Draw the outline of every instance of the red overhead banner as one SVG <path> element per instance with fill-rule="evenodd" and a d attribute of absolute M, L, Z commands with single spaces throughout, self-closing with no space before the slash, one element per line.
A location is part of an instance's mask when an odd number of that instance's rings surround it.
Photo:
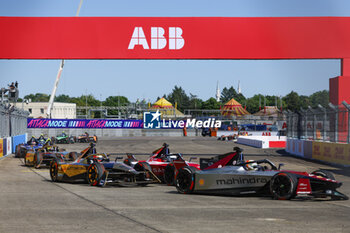
<path fill-rule="evenodd" d="M 252 18 L 232 17 L 0 17 L 0 58 L 5 59 L 284 59 L 341 58 L 350 58 L 350 17 L 256 17 Z"/>

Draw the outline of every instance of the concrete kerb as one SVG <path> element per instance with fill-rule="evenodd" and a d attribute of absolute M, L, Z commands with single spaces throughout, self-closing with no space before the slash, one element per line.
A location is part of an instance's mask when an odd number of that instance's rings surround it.
<path fill-rule="evenodd" d="M 0 162 L 6 158 L 12 155 L 15 155 L 13 154 L 7 154 L 9 155 L 5 155 L 1 157 L 0 158 Z"/>

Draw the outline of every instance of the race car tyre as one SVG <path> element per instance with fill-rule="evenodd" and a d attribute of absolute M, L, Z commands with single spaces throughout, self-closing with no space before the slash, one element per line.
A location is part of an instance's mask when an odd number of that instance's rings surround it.
<path fill-rule="evenodd" d="M 145 170 L 143 166 L 139 161 L 138 164 L 137 162 L 134 166 L 134 169 L 137 171 L 144 171 Z M 128 164 L 126 165 L 130 166 L 131 166 L 131 162 L 130 165 Z M 126 162 L 130 161 L 128 160 L 129 161 L 124 161 Z"/>
<path fill-rule="evenodd" d="M 92 186 L 96 186 L 101 185 L 101 180 L 105 177 L 105 171 L 104 166 L 97 162 L 95 162 L 88 167 L 87 172 L 87 179 L 88 183 Z M 105 182 L 102 183 L 105 184 Z"/>
<path fill-rule="evenodd" d="M 165 167 L 164 172 L 164 180 L 167 185 L 171 186 L 175 185 L 174 184 L 175 168 L 173 164 L 169 164 Z"/>
<path fill-rule="evenodd" d="M 42 152 L 36 152 L 34 155 L 33 160 L 33 164 L 34 168 L 39 168 L 42 160 L 43 158 Z"/>
<path fill-rule="evenodd" d="M 73 137 L 70 137 L 68 140 L 70 141 L 67 143 L 71 144 L 75 144 L 73 143 L 75 142 Z"/>
<path fill-rule="evenodd" d="M 188 166 L 180 169 L 175 181 L 175 185 L 178 192 L 184 194 L 188 194 L 193 192 L 195 180 L 195 171 L 192 167 L 188 167 Z"/>
<path fill-rule="evenodd" d="M 19 153 L 18 151 L 19 157 L 20 158 L 25 158 L 26 152 L 27 154 L 27 149 L 25 148 L 19 148 Z"/>
<path fill-rule="evenodd" d="M 26 157 L 24 157 L 24 162 L 25 166 L 28 166 L 28 163 Z"/>
<path fill-rule="evenodd" d="M 98 137 L 96 135 L 94 138 L 94 142 L 97 143 L 98 141 Z"/>
<path fill-rule="evenodd" d="M 297 179 L 294 174 L 282 172 L 278 173 L 273 176 L 270 182 L 270 191 L 273 196 L 274 199 L 279 200 L 288 200 L 294 197 L 296 193 L 297 181 Z"/>
<path fill-rule="evenodd" d="M 312 174 L 318 176 L 320 176 L 324 178 L 335 180 L 335 178 L 333 174 L 334 173 L 328 172 L 330 171 L 319 169 L 321 170 L 317 170 L 311 173 Z"/>
<path fill-rule="evenodd" d="M 143 172 L 141 173 L 136 176 L 136 180 L 138 181 L 142 181 L 146 180 L 147 176 L 151 176 L 149 174 L 141 163 L 136 163 L 138 164 L 135 164 L 134 168 L 136 171 Z M 149 184 L 145 183 L 138 183 L 139 186 L 146 186 Z"/>
<path fill-rule="evenodd" d="M 51 161 L 50 166 L 50 176 L 52 181 L 54 182 L 58 182 L 58 161 L 60 161 L 56 158 L 55 158 Z"/>
<path fill-rule="evenodd" d="M 18 158 L 20 157 L 21 153 L 21 148 L 20 150 L 21 145 L 20 144 L 16 146 L 15 151 L 15 157 Z"/>

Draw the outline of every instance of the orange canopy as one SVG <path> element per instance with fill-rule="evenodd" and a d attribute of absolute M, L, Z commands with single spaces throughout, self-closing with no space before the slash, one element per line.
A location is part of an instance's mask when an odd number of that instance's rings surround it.
<path fill-rule="evenodd" d="M 281 111 L 275 106 L 265 106 L 264 109 L 262 109 L 253 115 L 258 116 L 277 116 L 275 117 L 283 115 Z"/>
<path fill-rule="evenodd" d="M 222 115 L 225 116 L 241 116 L 245 115 L 250 114 L 247 110 L 242 107 L 241 104 L 234 99 L 233 98 L 225 104 L 221 112 Z"/>
<path fill-rule="evenodd" d="M 153 104 L 152 108 L 162 108 L 160 109 L 169 108 L 173 108 L 172 104 L 164 98 L 159 99 L 156 103 Z"/>

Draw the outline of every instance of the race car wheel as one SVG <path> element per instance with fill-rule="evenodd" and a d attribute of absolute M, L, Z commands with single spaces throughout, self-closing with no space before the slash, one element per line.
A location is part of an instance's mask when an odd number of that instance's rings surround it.
<path fill-rule="evenodd" d="M 98 137 L 96 135 L 94 138 L 94 142 L 97 143 L 98 141 Z"/>
<path fill-rule="evenodd" d="M 180 169 L 178 174 L 176 178 L 175 185 L 179 193 L 187 194 L 188 193 L 192 193 L 194 188 L 195 178 L 194 173 L 196 172 L 190 167 L 185 167 Z"/>
<path fill-rule="evenodd" d="M 20 146 L 22 145 L 17 145 L 15 149 L 15 157 L 18 158 L 20 157 L 21 153 L 21 151 Z"/>
<path fill-rule="evenodd" d="M 88 167 L 87 172 L 87 179 L 88 183 L 92 186 L 95 186 L 100 185 L 101 181 L 105 175 L 105 171 L 104 166 L 97 162 L 95 162 Z"/>
<path fill-rule="evenodd" d="M 67 143 L 74 144 L 75 142 L 73 136 L 72 138 L 71 136 L 68 140 L 70 141 Z"/>
<path fill-rule="evenodd" d="M 55 158 L 51 161 L 50 166 L 50 176 L 52 181 L 54 182 L 58 182 L 58 162 L 57 158 Z"/>
<path fill-rule="evenodd" d="M 335 180 L 335 179 L 334 175 L 330 172 L 326 170 L 317 170 L 311 173 L 312 174 L 318 176 L 320 176 L 324 178 Z"/>
<path fill-rule="evenodd" d="M 164 174 L 164 180 L 166 184 L 170 186 L 174 185 L 175 168 L 173 164 L 169 164 L 165 167 Z"/>
<path fill-rule="evenodd" d="M 24 162 L 25 166 L 28 166 L 28 163 L 26 157 L 24 157 Z"/>
<path fill-rule="evenodd" d="M 40 165 L 43 158 L 42 154 L 41 152 L 37 152 L 34 154 L 33 163 L 34 168 L 39 168 Z"/>
<path fill-rule="evenodd" d="M 273 176 L 270 182 L 270 191 L 273 196 L 274 199 L 279 200 L 288 200 L 294 197 L 296 192 L 297 183 L 297 179 L 293 174 L 281 172 L 282 173 L 278 173 Z"/>
<path fill-rule="evenodd" d="M 26 148 L 20 148 L 19 155 L 20 158 L 24 158 L 26 156 L 27 150 Z"/>
<path fill-rule="evenodd" d="M 144 167 L 145 166 L 140 163 L 136 163 L 138 164 L 135 164 L 134 169 L 139 172 L 143 172 L 141 173 L 136 176 L 136 180 L 139 181 L 143 181 L 147 179 L 148 178 L 150 178 L 150 174 L 149 173 Z M 149 184 L 145 183 L 138 183 L 139 186 L 146 186 Z M 129 166 L 131 166 L 130 164 Z"/>

